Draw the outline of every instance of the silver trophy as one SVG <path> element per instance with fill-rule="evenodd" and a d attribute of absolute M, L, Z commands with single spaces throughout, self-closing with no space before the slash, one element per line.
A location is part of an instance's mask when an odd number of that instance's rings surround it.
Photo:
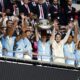
<path fill-rule="evenodd" d="M 37 26 L 41 29 L 47 30 L 51 28 L 52 26 L 52 24 L 50 23 L 51 22 L 46 19 L 42 19 L 44 20 L 39 20 L 38 25 Z"/>

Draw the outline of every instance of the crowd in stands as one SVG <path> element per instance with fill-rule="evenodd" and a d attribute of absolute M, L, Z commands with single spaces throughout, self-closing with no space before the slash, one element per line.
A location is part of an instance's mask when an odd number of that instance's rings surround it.
<path fill-rule="evenodd" d="M 61 4 L 59 0 L 52 0 L 52 3 L 51 0 L 13 0 L 0 0 L 0 57 L 4 56 L 7 57 L 12 57 L 20 59 L 37 60 L 50 62 L 66 64 L 71 65 L 76 65 L 80 66 L 80 33 L 79 29 L 80 11 L 78 11 L 73 7 L 72 6 L 72 0 L 66 0 L 66 2 Z M 41 20 L 49 20 L 49 21 L 52 25 L 53 26 L 49 29 L 39 29 L 38 26 L 38 22 Z M 61 0 L 63 1 L 65 0 Z"/>

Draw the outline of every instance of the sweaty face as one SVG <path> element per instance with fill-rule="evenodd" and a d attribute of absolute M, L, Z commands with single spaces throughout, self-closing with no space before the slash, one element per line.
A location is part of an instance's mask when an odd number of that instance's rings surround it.
<path fill-rule="evenodd" d="M 61 35 L 58 34 L 58 36 L 57 34 L 55 38 L 57 43 L 59 43 L 61 40 Z"/>
<path fill-rule="evenodd" d="M 68 39 L 67 43 L 71 43 L 73 39 L 71 35 L 70 35 Z"/>

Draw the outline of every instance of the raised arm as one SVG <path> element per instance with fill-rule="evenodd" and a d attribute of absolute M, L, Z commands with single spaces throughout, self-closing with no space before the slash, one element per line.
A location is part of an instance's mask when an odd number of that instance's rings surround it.
<path fill-rule="evenodd" d="M 36 41 L 40 40 L 39 39 L 39 34 L 36 26 L 35 31 Z"/>
<path fill-rule="evenodd" d="M 22 14 L 21 16 L 22 20 L 22 30 L 24 33 L 27 29 L 27 22 L 26 24 L 27 17 Z"/>
<path fill-rule="evenodd" d="M 74 21 L 74 42 L 77 43 L 78 39 L 77 40 L 78 32 L 78 21 L 76 21 L 78 20 Z"/>
<path fill-rule="evenodd" d="M 58 22 L 55 20 L 53 23 L 53 29 L 50 39 L 50 41 L 54 42 L 53 41 L 55 40 L 55 36 L 56 30 L 57 30 L 59 26 L 58 27 Z"/>
<path fill-rule="evenodd" d="M 19 18 L 15 16 L 13 18 L 13 27 L 15 30 L 18 25 Z"/>
<path fill-rule="evenodd" d="M 1 16 L 2 14 L 2 19 L 0 23 L 0 27 L 2 27 L 4 19 L 5 19 L 6 15 L 6 13 L 0 13 Z"/>
<path fill-rule="evenodd" d="M 55 39 L 55 28 L 54 26 L 52 33 L 51 34 L 50 40 L 52 43 Z"/>
<path fill-rule="evenodd" d="M 1 16 L 2 14 L 2 17 L 0 23 L 0 32 L 3 33 L 3 28 L 2 28 L 5 17 L 6 14 L 4 13 L 0 13 Z M 0 35 L 1 38 L 3 36 L 1 35 Z"/>
<path fill-rule="evenodd" d="M 3 18 L 2 21 L 0 23 L 0 27 L 1 29 L 3 22 Z"/>
<path fill-rule="evenodd" d="M 67 41 L 69 37 L 71 31 L 74 26 L 72 22 L 71 21 L 68 25 L 68 30 L 66 34 L 66 35 L 62 41 L 61 39 L 61 41 L 64 45 Z"/>

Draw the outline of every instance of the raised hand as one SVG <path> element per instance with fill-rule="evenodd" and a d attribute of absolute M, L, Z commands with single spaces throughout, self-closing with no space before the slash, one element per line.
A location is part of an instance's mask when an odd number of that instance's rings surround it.
<path fill-rule="evenodd" d="M 71 21 L 68 25 L 69 29 L 72 29 L 74 27 L 74 23 L 72 22 Z"/>
<path fill-rule="evenodd" d="M 24 14 L 22 14 L 20 15 L 22 19 L 26 19 L 25 18 Z"/>
<path fill-rule="evenodd" d="M 2 12 L 2 19 L 4 20 L 6 16 L 6 15 L 7 14 Z"/>
<path fill-rule="evenodd" d="M 59 30 L 59 23 L 57 19 L 55 19 L 53 23 L 53 29 L 54 27 L 56 31 Z"/>
<path fill-rule="evenodd" d="M 74 26 L 78 26 L 78 21 L 76 19 L 74 22 Z"/>

